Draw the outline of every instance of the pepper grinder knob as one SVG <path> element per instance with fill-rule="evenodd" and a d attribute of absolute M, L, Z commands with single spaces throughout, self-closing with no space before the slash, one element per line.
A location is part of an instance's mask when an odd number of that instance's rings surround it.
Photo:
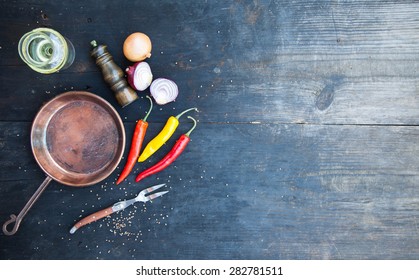
<path fill-rule="evenodd" d="M 112 57 L 108 51 L 106 45 L 98 45 L 96 41 L 94 40 L 90 43 L 92 47 L 91 56 L 96 59 L 96 63 L 100 68 L 102 72 L 104 80 L 108 83 L 114 93 L 118 103 L 123 107 L 124 107 L 136 100 L 138 96 L 134 89 L 129 86 L 124 76 L 124 73 L 119 66 L 116 65 Z"/>

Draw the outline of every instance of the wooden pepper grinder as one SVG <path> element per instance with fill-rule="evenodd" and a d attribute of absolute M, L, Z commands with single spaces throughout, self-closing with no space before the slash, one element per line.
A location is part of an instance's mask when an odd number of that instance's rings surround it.
<path fill-rule="evenodd" d="M 97 45 L 97 42 L 94 40 L 90 42 L 93 48 L 91 52 L 91 56 L 96 59 L 96 63 L 101 69 L 104 79 L 110 86 L 113 91 L 118 102 L 122 107 L 124 107 L 136 100 L 138 96 L 134 89 L 129 86 L 124 76 L 124 72 L 114 62 L 112 57 L 108 51 L 106 45 Z"/>

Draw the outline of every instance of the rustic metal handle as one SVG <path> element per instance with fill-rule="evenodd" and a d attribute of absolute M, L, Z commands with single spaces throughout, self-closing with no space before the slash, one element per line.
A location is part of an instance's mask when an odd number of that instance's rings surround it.
<path fill-rule="evenodd" d="M 25 216 L 29 210 L 40 196 L 45 189 L 52 180 L 52 178 L 48 176 L 46 178 L 40 186 L 32 196 L 18 215 L 19 216 L 13 215 L 15 214 L 10 215 L 10 219 L 4 223 L 2 229 L 4 234 L 10 236 L 10 235 L 14 235 L 17 231 L 19 227 L 22 220 Z M 7 228 L 11 223 L 15 223 L 11 231 L 10 232 Z"/>
<path fill-rule="evenodd" d="M 19 227 L 21 220 L 17 221 L 17 216 L 13 214 L 11 216 L 10 214 L 10 219 L 4 223 L 2 229 L 4 234 L 7 235 L 11 235 L 15 234 Z M 15 224 L 12 230 L 10 231 L 7 230 L 8 225 L 15 222 Z"/>

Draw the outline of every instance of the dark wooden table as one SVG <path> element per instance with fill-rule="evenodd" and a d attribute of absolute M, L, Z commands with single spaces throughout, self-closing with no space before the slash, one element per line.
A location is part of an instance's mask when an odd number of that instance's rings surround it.
<path fill-rule="evenodd" d="M 66 1 L 1 1 L 0 5 L 0 219 L 4 223 L 12 213 L 17 214 L 45 177 L 32 154 L 29 135 L 32 121 L 41 106 L 56 95 L 71 90 L 88 90 L 108 100 L 118 111 L 124 122 L 129 143 L 136 121 L 144 116 L 148 103 L 144 97 L 123 109 L 119 107 L 89 53 L 91 39 L 107 45 L 117 64 L 124 68 L 131 64 L 122 55 L 122 43 L 130 33 L 140 31 L 149 35 L 153 44 L 152 57 L 148 60 L 155 77 L 171 78 L 179 85 L 180 93 L 176 102 L 155 108 L 150 117 L 146 141 L 150 140 L 163 126 L 168 117 L 188 107 L 199 106 L 199 124 L 185 153 L 168 169 L 137 184 L 133 182 L 135 174 L 154 163 L 166 153 L 181 134 L 190 128 L 191 123 L 183 119 L 175 135 L 150 161 L 136 166 L 136 170 L 125 183 L 116 186 L 115 182 L 124 162 L 104 181 L 88 188 L 73 188 L 53 182 L 31 209 L 14 236 L 0 235 L 0 259 L 419 259 L 419 51 L 419 3 L 415 1 Z M 71 40 L 76 48 L 76 60 L 69 69 L 50 75 L 38 74 L 25 65 L 18 56 L 17 43 L 23 34 L 37 27 L 52 27 Z M 69 230 L 78 219 L 123 199 L 130 198 L 146 187 L 157 183 L 167 183 L 170 193 L 151 203 L 141 204 L 88 226 L 70 236 Z"/>

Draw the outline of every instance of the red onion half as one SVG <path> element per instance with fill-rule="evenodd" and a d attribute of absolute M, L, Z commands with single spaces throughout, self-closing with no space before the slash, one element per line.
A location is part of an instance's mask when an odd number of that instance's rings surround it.
<path fill-rule="evenodd" d="M 163 78 L 159 78 L 155 80 L 151 84 L 150 88 L 150 92 L 157 104 L 162 105 L 166 104 L 175 100 L 178 95 L 178 87 L 175 82 L 171 80 Z"/>
<path fill-rule="evenodd" d="M 150 66 L 147 62 L 138 62 L 133 65 L 134 66 L 129 66 L 126 70 L 127 75 L 127 79 L 132 88 L 139 91 L 143 91 L 149 87 L 152 81 L 153 77 Z"/>

